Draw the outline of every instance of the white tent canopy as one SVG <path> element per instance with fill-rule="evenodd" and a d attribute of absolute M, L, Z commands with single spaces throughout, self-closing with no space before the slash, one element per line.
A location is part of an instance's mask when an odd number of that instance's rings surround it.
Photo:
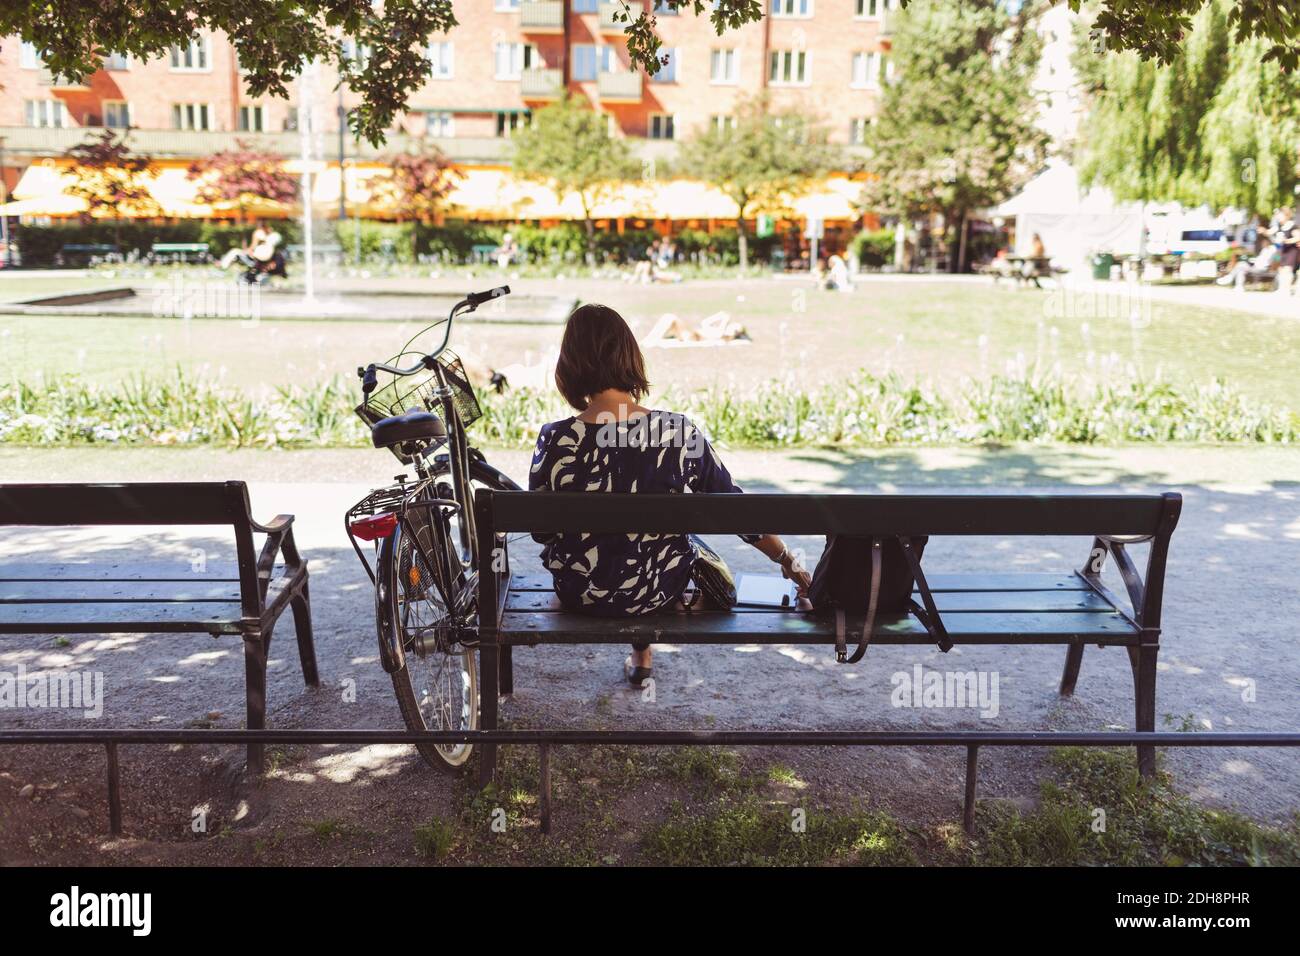
<path fill-rule="evenodd" d="M 1073 271 L 1082 269 L 1093 254 L 1104 252 L 1125 255 L 1139 253 L 1143 228 L 1143 217 L 1140 205 L 1116 203 L 1108 191 L 1097 186 L 1085 192 L 1080 187 L 1077 171 L 1068 163 L 1058 158 L 1050 161 L 1046 169 L 1027 184 L 1022 192 L 989 212 L 993 216 L 1016 220 L 1016 254 L 1028 254 L 1035 234 L 1041 237 L 1046 253 L 1058 264 Z"/>

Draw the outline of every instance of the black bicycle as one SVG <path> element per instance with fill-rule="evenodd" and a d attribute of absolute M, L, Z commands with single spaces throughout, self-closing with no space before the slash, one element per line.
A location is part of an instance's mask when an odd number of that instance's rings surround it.
<path fill-rule="evenodd" d="M 472 508 L 474 487 L 515 490 L 519 487 L 466 442 L 466 429 L 482 415 L 479 403 L 459 358 L 447 348 L 455 318 L 510 292 L 504 286 L 468 296 L 450 309 L 439 346 L 427 354 L 411 350 L 413 338 L 395 358 L 358 369 L 364 399 L 355 411 L 370 426 L 374 447 L 390 449 L 415 475 L 397 475 L 394 484 L 373 491 L 347 511 L 345 522 L 350 541 L 375 585 L 377 630 L 381 664 L 391 677 L 404 721 L 410 730 L 473 730 L 479 726 L 479 702 L 476 658 L 478 549 Z M 472 754 L 472 744 L 418 744 L 424 760 L 449 773 L 464 766 Z M 374 543 L 373 567 L 359 541 Z"/>

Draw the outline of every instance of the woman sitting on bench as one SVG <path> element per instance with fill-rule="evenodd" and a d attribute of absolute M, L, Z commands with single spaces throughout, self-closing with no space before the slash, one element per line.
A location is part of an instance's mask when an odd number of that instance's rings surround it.
<path fill-rule="evenodd" d="M 646 408 L 638 402 L 650 392 L 642 352 L 626 321 L 613 309 L 595 304 L 576 308 L 567 321 L 554 376 L 559 391 L 578 414 L 542 427 L 528 477 L 530 490 L 669 493 L 740 493 L 711 444 L 688 418 L 678 413 Z M 683 608 L 688 585 L 695 581 L 695 593 L 717 594 L 716 582 L 729 578 L 724 561 L 697 536 L 684 534 L 597 534 L 567 533 L 534 536 L 543 546 L 543 564 L 552 573 L 556 592 L 565 608 L 611 617 L 637 616 Z M 741 536 L 781 567 L 783 576 L 796 582 L 802 595 L 811 579 L 779 537 L 765 534 Z M 624 669 L 627 680 L 637 687 L 651 676 L 651 652 L 648 642 L 635 642 Z"/>

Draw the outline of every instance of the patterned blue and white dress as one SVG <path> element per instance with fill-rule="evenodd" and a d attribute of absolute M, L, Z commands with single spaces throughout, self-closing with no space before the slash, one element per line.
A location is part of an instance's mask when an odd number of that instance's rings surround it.
<path fill-rule="evenodd" d="M 741 493 L 703 433 L 684 415 L 656 410 L 623 422 L 587 423 L 574 417 L 544 425 L 539 435 L 529 477 L 529 490 L 580 491 L 628 493 Z M 652 613 L 675 603 L 688 585 L 698 546 L 687 534 L 595 534 L 575 532 L 533 536 L 544 545 L 541 555 L 546 568 L 552 572 L 556 592 L 564 606 L 603 616 L 632 616 Z M 760 535 L 741 535 L 745 541 L 754 542 Z"/>

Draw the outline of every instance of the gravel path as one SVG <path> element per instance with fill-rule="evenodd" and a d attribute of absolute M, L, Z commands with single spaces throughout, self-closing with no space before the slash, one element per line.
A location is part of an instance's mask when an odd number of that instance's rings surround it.
<path fill-rule="evenodd" d="M 827 452 L 727 454 L 736 479 L 749 490 L 1018 492 L 1083 487 L 1088 491 L 1181 490 L 1186 500 L 1170 557 L 1157 704 L 1158 729 L 1296 730 L 1300 663 L 1293 617 L 1300 608 L 1300 449 L 1014 449 L 994 451 L 936 449 L 849 455 Z M 649 704 L 619 681 L 624 650 L 613 646 L 516 650 L 516 692 L 504 712 L 517 726 L 603 722 L 609 726 L 940 729 L 951 728 L 1086 730 L 1132 727 L 1133 693 L 1127 658 L 1120 650 L 1088 648 L 1075 698 L 1063 700 L 1055 693 L 1065 652 L 1057 648 L 959 647 L 946 656 L 931 648 L 873 647 L 859 666 L 837 666 L 827 649 L 773 646 L 690 648 L 660 646 L 656 657 L 657 699 Z M 294 512 L 299 543 L 311 562 L 313 608 L 323 689 L 304 690 L 289 622 L 282 624 L 272 648 L 268 696 L 272 726 L 401 726 L 389 683 L 376 661 L 371 591 L 340 529 L 341 513 L 373 483 L 386 480 L 396 469 L 374 453 L 70 452 L 0 452 L 0 481 L 169 478 L 248 475 L 257 516 Z M 44 636 L 4 639 L 0 668 L 103 670 L 106 677 L 105 726 L 179 726 L 199 719 L 234 727 L 243 719 L 243 658 L 237 641 L 189 635 L 73 637 L 66 643 Z M 808 751 L 780 755 L 808 780 L 834 791 L 865 793 L 904 819 L 952 818 L 960 798 L 960 756 L 946 751 Z M 1299 807 L 1300 755 L 1290 750 L 1186 750 L 1165 754 L 1178 786 L 1200 799 L 1270 821 L 1284 820 Z M 214 563 L 233 557 L 232 544 L 203 531 L 196 537 L 149 529 L 0 530 L 0 568 L 41 552 L 69 561 L 117 558 L 188 569 L 199 546 Z M 925 555 L 927 570 L 1066 570 L 1081 564 L 1089 542 L 1077 539 L 1011 541 L 934 539 Z M 943 670 L 987 670 L 999 676 L 997 717 L 981 717 L 977 710 L 895 708 L 891 676 L 918 666 Z M 302 782 L 345 783 L 406 770 L 415 762 L 398 748 L 365 748 L 305 762 Z M 981 796 L 1032 799 L 1042 754 L 996 751 L 981 761 Z M 81 718 L 66 713 L 0 710 L 0 726 L 77 725 Z M 764 570 L 762 557 L 733 538 L 714 541 L 738 569 Z M 24 769 L 0 754 L 1 809 L 13 796 Z M 523 454 L 503 453 L 491 457 L 517 478 L 527 469 Z M 530 541 L 513 550 L 516 567 L 537 567 Z M 285 481 L 303 475 L 341 475 L 346 481 Z M 803 540 L 814 561 L 820 542 Z M 334 799 L 351 799 L 343 786 L 332 790 Z"/>

